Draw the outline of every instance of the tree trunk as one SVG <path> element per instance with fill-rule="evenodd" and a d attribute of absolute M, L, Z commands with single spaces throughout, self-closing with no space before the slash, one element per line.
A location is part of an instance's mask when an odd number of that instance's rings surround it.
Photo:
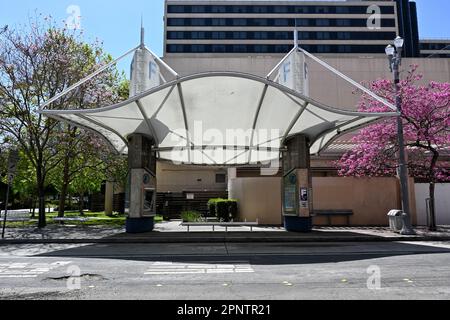
<path fill-rule="evenodd" d="M 65 206 L 68 188 L 69 182 L 69 159 L 67 156 L 64 160 L 63 179 L 61 189 L 60 199 L 59 204 L 59 208 L 58 217 L 64 217 L 65 211 Z"/>
<path fill-rule="evenodd" d="M 33 197 L 32 204 L 32 213 L 31 218 L 34 219 L 36 215 L 36 205 L 37 201 L 36 197 Z"/>
<path fill-rule="evenodd" d="M 79 210 L 80 216 L 84 216 L 84 210 L 83 212 L 84 206 L 84 194 L 80 194 L 79 197 Z"/>
<path fill-rule="evenodd" d="M 38 204 L 39 208 L 38 227 L 39 228 L 45 228 L 46 226 L 46 218 L 45 197 L 45 184 L 43 174 L 43 169 L 39 164 L 36 169 L 37 185 L 38 199 L 39 203 Z"/>
<path fill-rule="evenodd" d="M 429 227 L 429 231 L 437 231 L 436 219 L 435 206 L 435 184 L 433 181 L 429 186 L 430 207 L 429 210 L 430 208 Z"/>
<path fill-rule="evenodd" d="M 39 203 L 39 217 L 38 228 L 45 228 L 46 226 L 46 217 L 45 198 L 45 189 L 43 183 L 41 182 L 38 187 Z"/>

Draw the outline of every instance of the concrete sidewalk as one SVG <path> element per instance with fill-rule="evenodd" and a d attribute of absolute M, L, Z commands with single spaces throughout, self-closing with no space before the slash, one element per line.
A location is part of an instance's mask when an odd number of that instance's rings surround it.
<path fill-rule="evenodd" d="M 349 228 L 343 227 L 315 228 L 311 233 L 298 233 L 286 232 L 282 227 L 259 227 L 250 232 L 250 228 L 232 228 L 227 233 L 219 228 L 213 233 L 209 227 L 196 228 L 194 232 L 187 233 L 186 228 L 180 226 L 181 221 L 172 221 L 157 224 L 154 232 L 142 234 L 126 234 L 123 228 L 92 226 L 51 226 L 42 230 L 34 228 L 19 228 L 9 229 L 4 240 L 0 240 L 0 245 L 13 244 L 58 244 L 115 243 L 220 243 L 271 242 L 275 243 L 292 242 L 372 242 L 417 241 L 450 241 L 450 227 L 443 227 L 436 233 L 427 232 L 425 228 L 416 228 L 417 236 L 403 236 L 392 232 L 387 228 Z"/>

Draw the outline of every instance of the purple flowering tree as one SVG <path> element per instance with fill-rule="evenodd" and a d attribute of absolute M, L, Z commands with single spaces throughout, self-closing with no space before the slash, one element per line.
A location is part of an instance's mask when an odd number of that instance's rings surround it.
<path fill-rule="evenodd" d="M 19 147 L 34 169 L 39 206 L 39 228 L 46 227 L 45 210 L 45 190 L 50 183 L 52 172 L 63 172 L 61 193 L 65 193 L 71 177 L 81 170 L 80 166 L 96 166 L 99 161 L 90 159 L 84 162 L 80 161 L 80 157 L 93 150 L 108 150 L 103 144 L 101 148 L 97 139 L 73 126 L 67 125 L 45 117 L 38 113 L 40 105 L 113 59 L 103 51 L 101 43 L 97 41 L 91 44 L 85 43 L 81 32 L 69 30 L 63 27 L 58 27 L 52 18 L 40 15 L 30 20 L 28 25 L 18 28 L 2 28 L 0 34 L 0 145 Z M 67 95 L 51 104 L 48 108 L 59 109 L 92 108 L 120 100 L 120 77 L 115 69 L 111 68 Z"/>
<path fill-rule="evenodd" d="M 431 82 L 425 85 L 416 84 L 423 78 L 416 71 L 418 67 L 413 65 L 406 78 L 400 85 L 400 92 L 402 99 L 402 116 L 404 124 L 404 131 L 409 173 L 414 178 L 429 183 L 430 212 L 429 229 L 436 230 L 435 207 L 435 183 L 450 181 L 449 166 L 442 158 L 443 153 L 450 151 L 450 83 L 443 83 Z M 349 151 L 336 163 L 340 175 L 362 177 L 395 176 L 398 168 L 398 147 L 396 119 L 392 118 L 380 121 L 361 130 L 352 140 L 356 145 L 353 150 Z M 395 90 L 393 82 L 388 80 L 377 80 L 371 84 L 371 90 L 395 104 Z M 359 110 L 366 112 L 385 112 L 390 110 L 379 102 L 364 94 L 359 102 Z"/>

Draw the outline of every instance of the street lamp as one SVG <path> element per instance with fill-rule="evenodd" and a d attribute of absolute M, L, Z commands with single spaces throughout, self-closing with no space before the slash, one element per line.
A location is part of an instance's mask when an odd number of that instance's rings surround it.
<path fill-rule="evenodd" d="M 391 72 L 393 72 L 395 81 L 396 105 L 399 115 L 397 118 L 398 140 L 399 148 L 399 168 L 398 172 L 401 186 L 401 195 L 403 215 L 403 228 L 401 231 L 401 235 L 414 235 L 415 233 L 412 227 L 410 213 L 408 179 L 408 172 L 405 149 L 403 124 L 402 113 L 402 98 L 400 94 L 400 73 L 399 68 L 401 64 L 401 55 L 404 44 L 404 39 L 398 36 L 394 41 L 394 46 L 390 45 L 387 46 L 385 52 L 389 59 Z"/>

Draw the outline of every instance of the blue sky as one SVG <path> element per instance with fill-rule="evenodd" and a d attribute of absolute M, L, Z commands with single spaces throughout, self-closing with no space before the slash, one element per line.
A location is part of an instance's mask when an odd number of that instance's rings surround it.
<path fill-rule="evenodd" d="M 98 38 L 103 41 L 106 51 L 117 57 L 139 43 L 140 16 L 143 14 L 146 31 L 146 42 L 157 54 L 162 55 L 163 49 L 163 24 L 164 0 L 128 0 L 124 1 L 106 0 L 0 0 L 0 26 L 7 24 L 13 27 L 27 22 L 29 16 L 33 16 L 35 12 L 51 15 L 60 22 L 68 17 L 66 10 L 71 5 L 80 6 L 82 19 L 81 23 L 87 41 L 92 41 Z M 421 38 L 450 38 L 450 20 L 448 14 L 450 10 L 450 0 L 417 0 Z M 120 68 L 128 70 L 129 60 L 120 64 Z"/>

